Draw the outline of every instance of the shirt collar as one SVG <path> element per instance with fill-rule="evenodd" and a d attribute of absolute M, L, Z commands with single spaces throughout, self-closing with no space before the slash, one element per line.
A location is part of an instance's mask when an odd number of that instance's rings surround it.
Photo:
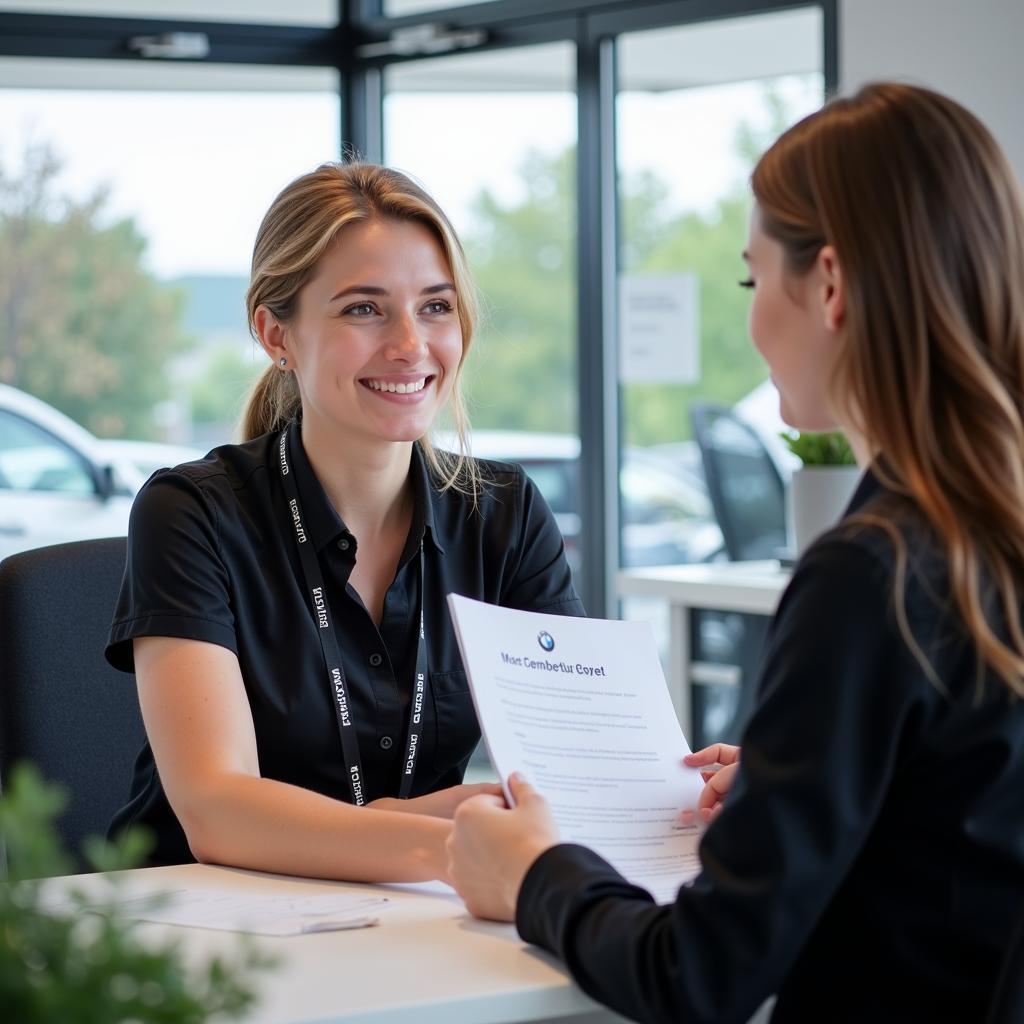
<path fill-rule="evenodd" d="M 315 548 L 319 552 L 342 536 L 354 537 L 328 498 L 310 463 L 303 447 L 299 422 L 294 419 L 287 428 L 290 459 L 306 525 Z M 414 444 L 410 469 L 414 492 L 414 508 L 412 526 L 407 547 L 418 546 L 421 538 L 429 537 L 438 551 L 443 554 L 444 550 L 436 534 L 434 505 L 435 491 L 431 484 L 429 468 L 418 444 Z M 407 559 L 407 551 L 400 560 L 404 564 Z"/>
<path fill-rule="evenodd" d="M 886 490 L 874 470 L 874 462 L 862 472 L 852 496 L 849 501 L 841 519 L 860 512 L 875 499 L 882 495 Z"/>
<path fill-rule="evenodd" d="M 420 444 L 416 443 L 413 448 L 410 472 L 412 477 L 415 497 L 414 526 L 412 534 L 416 539 L 429 537 L 434 546 L 441 555 L 445 552 L 437 533 L 434 502 L 441 497 L 433 486 L 430 475 L 430 470 Z"/>

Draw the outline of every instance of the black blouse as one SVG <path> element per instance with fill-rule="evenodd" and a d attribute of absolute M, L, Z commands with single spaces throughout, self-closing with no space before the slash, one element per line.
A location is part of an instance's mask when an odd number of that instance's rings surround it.
<path fill-rule="evenodd" d="M 133 638 L 159 636 L 195 639 L 224 646 L 237 654 L 253 717 L 261 775 L 351 801 L 331 691 L 299 560 L 295 532 L 280 476 L 277 432 L 247 443 L 217 448 L 203 460 L 156 473 L 140 492 L 131 515 L 126 571 L 106 653 L 115 668 L 133 671 Z M 431 699 L 427 702 L 412 796 L 458 784 L 480 735 L 445 598 L 452 592 L 507 607 L 571 615 L 585 614 L 572 584 L 561 535 L 543 498 L 518 466 L 481 462 L 486 484 L 476 503 L 454 489 L 440 492 L 417 445 L 410 465 L 416 503 L 413 521 L 396 576 L 386 594 L 379 629 L 348 582 L 359 544 L 334 510 L 303 452 L 299 428 L 291 425 L 291 460 L 310 539 L 317 551 L 345 669 L 362 759 L 366 800 L 398 794 L 415 660 L 420 593 L 419 548 L 424 548 L 424 609 Z M 138 756 L 129 804 L 114 819 L 112 831 L 137 823 L 148 826 L 158 838 L 152 864 L 192 861 L 186 838 L 166 799 L 148 743 Z"/>
<path fill-rule="evenodd" d="M 979 685 L 976 656 L 954 613 L 941 551 L 924 526 L 904 525 L 909 551 L 906 614 L 914 636 L 940 677 L 938 686 L 923 670 L 899 631 L 893 606 L 894 549 L 879 529 L 836 530 L 811 547 L 799 563 L 771 626 L 755 711 L 744 736 L 741 766 L 723 809 L 701 841 L 702 874 L 668 907 L 658 907 L 595 854 L 579 846 L 559 845 L 539 857 L 524 881 L 516 912 L 521 936 L 560 955 L 588 994 L 639 1021 L 746 1021 L 766 996 L 779 994 L 772 1021 L 981 1021 L 1014 922 L 1024 908 L 1024 700 L 1012 699 L 1006 684 L 988 677 Z M 853 498 L 851 511 L 888 499 L 870 473 Z"/>

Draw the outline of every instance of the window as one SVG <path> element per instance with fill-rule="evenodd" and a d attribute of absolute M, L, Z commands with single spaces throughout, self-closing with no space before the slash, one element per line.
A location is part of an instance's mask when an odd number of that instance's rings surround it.
<path fill-rule="evenodd" d="M 5 88 L 0 95 L 0 262 L 11 269 L 0 283 L 0 310 L 12 328 L 0 335 L 0 379 L 56 406 L 98 436 L 192 444 L 204 449 L 233 439 L 246 391 L 266 361 L 248 335 L 244 302 L 253 241 L 261 217 L 278 191 L 292 178 L 340 155 L 338 75 L 332 70 L 222 66 L 183 68 L 110 61 L 44 61 L 0 60 L 0 82 L 52 80 L 52 88 Z"/>

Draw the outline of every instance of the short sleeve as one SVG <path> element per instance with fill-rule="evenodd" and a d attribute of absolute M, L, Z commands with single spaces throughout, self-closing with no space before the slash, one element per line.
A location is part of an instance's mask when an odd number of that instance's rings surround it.
<path fill-rule="evenodd" d="M 216 511 L 192 476 L 173 470 L 155 474 L 139 493 L 130 516 L 126 569 L 105 653 L 108 661 L 118 670 L 134 672 L 133 641 L 136 637 L 157 636 L 199 640 L 217 644 L 237 653 L 235 623 L 231 605 L 229 579 L 221 555 Z"/>
<path fill-rule="evenodd" d="M 550 508 L 532 480 L 520 470 L 516 482 L 517 521 L 518 531 L 515 541 L 517 557 L 514 570 L 502 593 L 501 604 L 505 607 L 556 614 L 585 616 L 584 608 L 575 590 L 561 532 Z"/>

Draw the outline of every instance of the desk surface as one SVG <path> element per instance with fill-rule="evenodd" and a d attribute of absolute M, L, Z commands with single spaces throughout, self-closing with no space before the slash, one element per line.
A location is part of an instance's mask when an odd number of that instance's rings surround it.
<path fill-rule="evenodd" d="M 779 561 L 718 562 L 654 567 L 621 570 L 617 578 L 619 595 L 623 597 L 640 596 L 664 598 L 675 605 L 760 614 L 772 614 L 790 578 L 791 570 L 780 566 Z"/>
<path fill-rule="evenodd" d="M 187 888 L 237 889 L 247 893 L 375 892 L 389 896 L 394 904 L 380 911 L 378 927 L 253 941 L 279 958 L 280 965 L 259 982 L 260 1000 L 249 1022 L 344 1022 L 350 1024 L 500 1024 L 504 1022 L 553 1020 L 620 1021 L 584 995 L 552 957 L 520 941 L 512 926 L 473 920 L 453 892 L 445 886 L 366 886 L 275 876 L 205 865 L 185 865 L 120 873 L 126 892 L 141 893 Z M 199 962 L 216 953 L 230 956 L 240 940 L 234 933 L 154 924 L 139 924 L 139 935 L 181 939 L 189 958 Z M 58 886 L 75 883 L 88 892 L 105 883 L 101 875 L 54 880 Z"/>

